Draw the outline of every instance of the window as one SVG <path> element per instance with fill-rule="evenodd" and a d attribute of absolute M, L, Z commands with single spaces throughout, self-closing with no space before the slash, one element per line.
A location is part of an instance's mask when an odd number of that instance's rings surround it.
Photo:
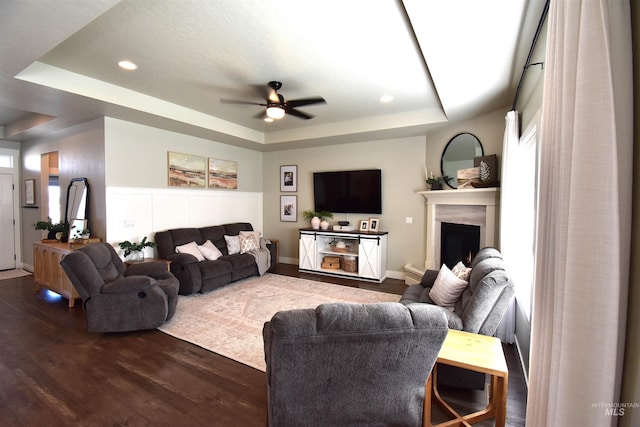
<path fill-rule="evenodd" d="M 13 156 L 11 155 L 1 155 L 0 153 L 0 168 L 13 168 Z"/>

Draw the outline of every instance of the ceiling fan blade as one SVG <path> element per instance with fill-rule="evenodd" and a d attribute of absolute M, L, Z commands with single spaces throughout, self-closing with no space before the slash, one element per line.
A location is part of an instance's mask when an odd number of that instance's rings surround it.
<path fill-rule="evenodd" d="M 295 109 L 288 105 L 285 107 L 285 111 L 287 115 L 291 115 L 302 119 L 310 119 L 314 117 L 314 116 Z"/>
<path fill-rule="evenodd" d="M 263 120 L 267 117 L 266 113 L 266 110 L 263 109 L 262 111 L 257 114 L 252 117 L 254 118 Z"/>
<path fill-rule="evenodd" d="M 220 102 L 224 104 L 236 104 L 249 105 L 253 105 L 266 106 L 266 104 L 262 103 L 247 101 L 238 100 L 226 99 L 220 99 Z"/>
<path fill-rule="evenodd" d="M 313 97 L 309 98 L 299 99 L 293 100 L 289 100 L 286 104 L 291 107 L 297 107 L 316 104 L 321 104 L 326 103 L 325 99 L 321 97 Z"/>

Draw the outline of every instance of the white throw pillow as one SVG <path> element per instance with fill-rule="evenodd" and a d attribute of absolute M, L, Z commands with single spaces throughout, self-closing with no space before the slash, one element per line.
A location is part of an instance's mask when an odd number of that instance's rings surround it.
<path fill-rule="evenodd" d="M 240 243 L 240 253 L 246 253 L 251 251 L 256 250 L 260 247 L 260 233 L 256 231 L 240 231 L 239 237 Z"/>
<path fill-rule="evenodd" d="M 198 261 L 202 261 L 205 259 L 204 257 L 198 248 L 198 246 L 195 241 L 191 242 L 180 246 L 177 246 L 175 249 L 177 253 L 185 253 L 190 254 L 197 258 Z"/>
<path fill-rule="evenodd" d="M 203 245 L 198 245 L 198 249 L 207 260 L 216 260 L 223 255 L 218 248 L 208 239 Z"/>
<path fill-rule="evenodd" d="M 456 275 L 459 279 L 464 280 L 468 282 L 469 280 L 470 274 L 472 269 L 470 267 L 466 267 L 462 261 L 459 261 L 451 270 L 451 272 Z"/>
<path fill-rule="evenodd" d="M 234 236 L 224 235 L 225 240 L 227 245 L 228 254 L 231 255 L 240 253 L 240 240 L 238 235 Z"/>
<path fill-rule="evenodd" d="M 453 308 L 468 284 L 468 282 L 458 278 L 447 266 L 443 264 L 434 283 L 434 284 L 429 293 L 429 297 L 438 305 L 449 308 Z"/>

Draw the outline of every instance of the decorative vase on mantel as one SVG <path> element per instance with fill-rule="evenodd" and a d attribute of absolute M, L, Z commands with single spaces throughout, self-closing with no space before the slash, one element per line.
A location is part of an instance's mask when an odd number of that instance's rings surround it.
<path fill-rule="evenodd" d="M 311 225 L 313 229 L 319 229 L 321 221 L 319 217 L 315 216 L 311 219 Z"/>
<path fill-rule="evenodd" d="M 323 230 L 328 230 L 330 224 L 329 223 L 327 220 L 323 219 L 320 223 L 320 228 Z"/>

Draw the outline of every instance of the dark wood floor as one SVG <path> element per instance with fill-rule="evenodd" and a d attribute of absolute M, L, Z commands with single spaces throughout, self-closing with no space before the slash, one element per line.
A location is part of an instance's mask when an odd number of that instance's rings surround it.
<path fill-rule="evenodd" d="M 264 373 L 155 330 L 131 333 L 107 334 L 90 334 L 86 331 L 85 316 L 79 303 L 73 308 L 68 308 L 66 300 L 50 296 L 46 291 L 36 292 L 33 277 L 0 280 L 0 426 L 267 426 L 266 382 Z M 509 384 L 508 425 L 523 426 L 526 391 L 513 350 L 506 346 L 510 373 Z M 380 285 L 348 281 L 348 285 L 401 293 L 403 282 L 391 280 Z M 454 388 L 444 394 L 466 405 L 482 402 L 482 393 L 467 394 Z M 278 267 L 281 274 L 297 275 L 294 269 L 286 266 Z M 313 275 L 303 275 L 307 278 L 330 280 Z"/>

